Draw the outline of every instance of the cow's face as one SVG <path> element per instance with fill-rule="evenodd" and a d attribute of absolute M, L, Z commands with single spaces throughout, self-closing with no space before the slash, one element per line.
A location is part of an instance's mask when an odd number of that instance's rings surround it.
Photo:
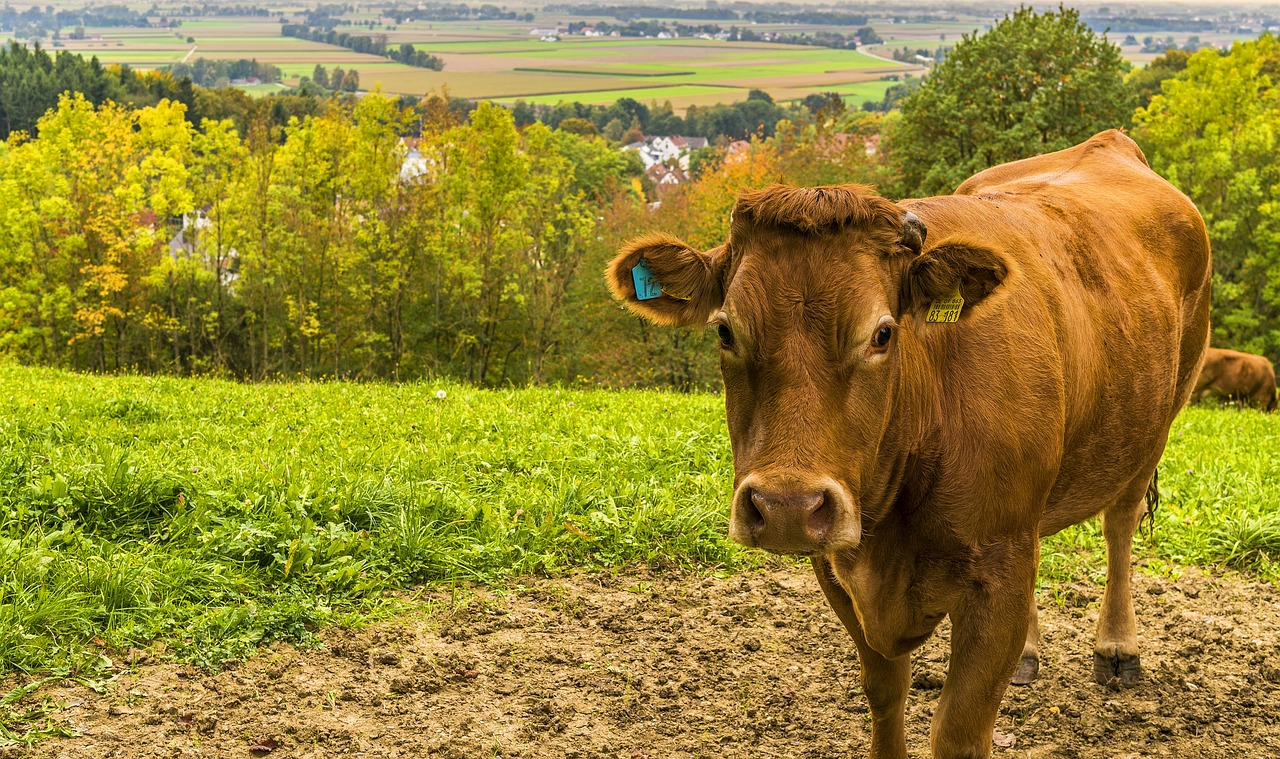
<path fill-rule="evenodd" d="M 870 494 L 884 491 L 893 465 L 884 448 L 904 433 L 901 373 L 913 360 L 901 347 L 915 338 L 901 323 L 914 317 L 915 301 L 945 292 L 957 282 L 952 268 L 929 256 L 919 256 L 926 232 L 918 218 L 857 186 L 804 189 L 776 186 L 740 197 L 727 244 L 702 253 L 668 236 L 650 236 L 633 242 L 610 264 L 609 281 L 616 297 L 655 322 L 678 325 L 707 324 L 719 334 L 729 433 L 734 454 L 735 486 L 728 534 L 737 542 L 781 553 L 818 553 L 858 546 L 865 514 Z M 661 296 L 638 300 L 632 271 L 643 260 L 642 268 L 661 283 Z"/>

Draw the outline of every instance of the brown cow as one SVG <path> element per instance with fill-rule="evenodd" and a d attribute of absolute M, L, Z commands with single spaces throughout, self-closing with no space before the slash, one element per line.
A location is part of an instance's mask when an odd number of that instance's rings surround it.
<path fill-rule="evenodd" d="M 1269 413 L 1275 410 L 1277 405 L 1275 372 L 1272 364 L 1266 357 L 1232 350 L 1209 348 L 1194 390 L 1194 397 L 1198 400 L 1223 399 L 1236 400 Z"/>
<path fill-rule="evenodd" d="M 1131 542 L 1172 421 L 1190 397 L 1208 339 L 1210 252 L 1203 219 L 1189 200 L 1150 170 L 1138 146 L 1121 133 L 1109 130 L 1074 148 L 989 169 L 964 182 L 955 195 L 893 203 L 855 185 L 803 189 L 781 185 L 739 195 L 726 243 L 703 253 L 667 235 L 651 234 L 626 245 L 608 268 L 610 289 L 632 310 L 660 324 L 713 326 L 719 333 L 728 427 L 736 472 L 728 534 L 736 541 L 773 552 L 810 555 L 820 586 L 856 644 L 873 719 L 870 756 L 905 758 L 904 706 L 911 680 L 909 656 L 949 614 L 952 621 L 950 668 L 931 725 L 934 757 L 987 757 L 999 704 L 1012 675 L 1029 682 L 1037 670 L 1034 589 L 1040 538 L 1103 512 L 1109 573 L 1096 633 L 1095 677 L 1132 683 L 1141 671 L 1129 580 Z"/>

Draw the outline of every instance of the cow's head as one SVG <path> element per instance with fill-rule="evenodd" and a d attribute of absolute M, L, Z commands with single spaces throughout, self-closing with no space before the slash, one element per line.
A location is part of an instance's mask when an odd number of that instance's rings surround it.
<path fill-rule="evenodd" d="M 886 495 L 902 477 L 902 456 L 919 436 L 918 418 L 933 401 L 921 383 L 903 380 L 924 371 L 918 333 L 931 303 L 959 286 L 968 309 L 997 286 L 1006 272 L 1001 256 L 977 247 L 945 244 L 925 250 L 926 228 L 919 218 L 858 185 L 806 188 L 778 185 L 739 196 L 726 243 L 703 253 L 666 234 L 648 235 L 626 245 L 608 267 L 607 280 L 614 295 L 633 311 L 657 323 L 676 326 L 707 325 L 719 334 L 729 433 L 734 454 L 735 484 L 729 531 L 734 541 L 781 553 L 817 553 L 858 546 L 865 521 L 877 521 L 888 507 Z M 646 275 L 661 285 L 636 290 Z"/>

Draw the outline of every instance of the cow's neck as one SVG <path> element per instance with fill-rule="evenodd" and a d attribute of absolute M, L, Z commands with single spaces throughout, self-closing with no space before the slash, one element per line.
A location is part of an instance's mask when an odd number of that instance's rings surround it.
<path fill-rule="evenodd" d="M 937 391 L 937 366 L 924 344 L 904 329 L 893 410 L 872 470 L 878 475 L 863 492 L 863 540 L 859 548 L 831 556 L 834 574 L 851 598 L 869 644 L 883 655 L 894 658 L 913 650 L 936 626 L 954 602 L 945 580 L 956 568 L 934 557 L 949 555 L 932 549 L 951 542 L 944 520 L 930 508 L 936 483 L 946 463 L 941 455 L 940 402 Z"/>

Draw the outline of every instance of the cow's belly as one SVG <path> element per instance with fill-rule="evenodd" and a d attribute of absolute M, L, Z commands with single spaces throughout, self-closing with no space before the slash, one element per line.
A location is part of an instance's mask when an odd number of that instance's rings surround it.
<path fill-rule="evenodd" d="M 1147 361 L 1134 362 L 1135 367 L 1159 367 L 1146 372 L 1132 371 L 1122 376 L 1107 376 L 1105 381 L 1083 389 L 1090 400 L 1078 406 L 1074 415 L 1069 412 L 1061 465 L 1047 499 L 1040 529 L 1041 535 L 1048 535 L 1090 518 L 1120 500 L 1141 498 L 1163 453 L 1170 426 L 1192 388 L 1179 387 L 1175 377 L 1178 346 L 1172 343 L 1162 351 L 1156 349 Z"/>

